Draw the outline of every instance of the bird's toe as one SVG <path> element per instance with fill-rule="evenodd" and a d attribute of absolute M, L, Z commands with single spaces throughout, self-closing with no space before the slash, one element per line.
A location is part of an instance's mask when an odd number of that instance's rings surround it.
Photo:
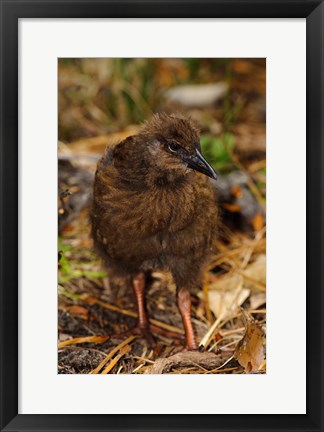
<path fill-rule="evenodd" d="M 149 328 L 147 327 L 137 327 L 138 330 L 141 335 L 147 342 L 149 346 L 149 347 L 154 348 L 156 345 L 156 343 L 154 338 Z"/>

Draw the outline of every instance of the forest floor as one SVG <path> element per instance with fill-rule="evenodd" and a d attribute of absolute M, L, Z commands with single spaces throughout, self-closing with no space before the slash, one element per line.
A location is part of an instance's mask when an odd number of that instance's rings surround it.
<path fill-rule="evenodd" d="M 201 352 L 183 352 L 183 329 L 175 298 L 175 288 L 170 274 L 154 272 L 146 293 L 147 307 L 151 322 L 157 330 L 154 334 L 156 345 L 152 350 L 145 340 L 134 336 L 119 338 L 113 335 L 126 331 L 135 325 L 137 313 L 129 280 L 111 280 L 93 250 L 88 215 L 93 177 L 98 159 L 106 146 L 137 131 L 139 122 L 129 114 L 124 123 L 110 129 L 111 122 L 100 113 L 101 94 L 96 73 L 102 73 L 99 67 L 93 72 L 87 70 L 88 64 L 65 63 L 59 64 L 59 182 L 58 217 L 59 221 L 58 306 L 58 374 L 129 374 L 156 373 L 217 374 L 266 373 L 266 220 L 265 216 L 266 186 L 265 109 L 265 61 L 238 59 L 231 63 L 230 97 L 219 104 L 201 109 L 185 108 L 202 126 L 202 149 L 221 175 L 218 186 L 221 215 L 220 234 L 217 244 L 217 251 L 205 275 L 204 286 L 192 294 L 192 311 L 193 321 Z M 88 80 L 85 88 L 90 87 L 96 96 L 83 103 L 78 100 L 86 76 Z M 173 111 L 172 102 L 157 102 L 160 110 Z M 165 64 L 159 64 L 158 75 L 161 80 L 166 80 Z M 170 338 L 159 333 L 158 329 L 166 330 L 179 336 Z M 218 80 L 227 79 L 226 70 L 220 69 Z M 94 91 L 91 82 L 99 86 Z M 226 114 L 231 120 L 225 121 Z"/>

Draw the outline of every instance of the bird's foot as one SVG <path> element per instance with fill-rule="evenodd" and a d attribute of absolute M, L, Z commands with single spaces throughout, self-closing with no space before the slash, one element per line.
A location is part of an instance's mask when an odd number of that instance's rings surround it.
<path fill-rule="evenodd" d="M 176 345 L 181 345 L 184 341 L 184 335 L 179 334 L 162 328 L 152 324 L 148 327 L 149 326 L 140 326 L 138 323 L 136 326 L 124 332 L 112 335 L 111 338 L 120 338 L 127 337 L 133 335 L 138 335 L 144 338 L 147 342 L 150 347 L 155 347 L 156 343 L 152 333 L 168 338 L 173 340 Z M 191 349 L 193 348 L 188 348 Z"/>
<path fill-rule="evenodd" d="M 193 343 L 188 344 L 187 343 L 181 351 L 183 352 L 192 351 L 200 351 L 200 348 L 196 342 Z"/>
<path fill-rule="evenodd" d="M 200 349 L 200 348 L 196 340 L 195 336 L 193 332 L 190 332 L 186 334 L 185 345 L 183 351 L 199 351 Z"/>
<path fill-rule="evenodd" d="M 153 348 L 156 344 L 156 343 L 152 335 L 149 327 L 147 326 L 140 326 L 138 323 L 136 326 L 124 332 L 119 333 L 112 335 L 111 334 L 111 338 L 122 338 L 134 335 L 138 335 L 145 339 L 146 339 L 147 342 L 149 346 Z"/>
<path fill-rule="evenodd" d="M 147 342 L 150 348 L 151 347 L 155 347 L 156 343 L 154 337 L 153 337 L 149 326 L 141 327 L 143 326 L 138 326 L 137 325 L 136 330 Z"/>

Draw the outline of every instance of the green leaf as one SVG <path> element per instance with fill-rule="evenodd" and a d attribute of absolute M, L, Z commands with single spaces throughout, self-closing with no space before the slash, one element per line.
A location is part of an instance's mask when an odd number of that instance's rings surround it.
<path fill-rule="evenodd" d="M 226 133 L 219 137 L 213 137 L 209 135 L 203 135 L 201 138 L 201 143 L 202 151 L 207 160 L 218 170 L 222 170 L 226 168 L 232 164 L 231 154 L 232 154 L 234 146 L 234 139 L 233 135 L 229 133 Z"/>

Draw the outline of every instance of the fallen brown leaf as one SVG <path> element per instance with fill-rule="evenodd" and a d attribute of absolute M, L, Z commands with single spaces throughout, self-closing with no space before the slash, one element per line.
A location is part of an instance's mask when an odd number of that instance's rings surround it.
<path fill-rule="evenodd" d="M 258 309 L 258 308 L 266 303 L 266 295 L 264 292 L 260 292 L 251 295 L 249 301 L 250 299 L 250 306 L 252 310 Z"/>
<path fill-rule="evenodd" d="M 72 315 L 77 316 L 84 320 L 88 320 L 89 317 L 87 309 L 81 306 L 75 305 L 70 306 L 66 307 L 66 310 Z"/>
<path fill-rule="evenodd" d="M 240 285 L 235 289 L 225 291 L 219 290 L 212 290 L 208 292 L 209 302 L 210 308 L 216 317 L 222 317 L 222 319 L 225 319 L 232 315 L 238 307 L 242 305 L 249 296 L 250 290 L 242 288 Z"/>
<path fill-rule="evenodd" d="M 260 254 L 255 260 L 255 261 L 246 268 L 243 275 L 245 278 L 244 287 L 249 289 L 253 292 L 255 291 L 259 292 L 261 291 L 265 291 L 266 277 L 266 258 L 265 254 Z"/>
<path fill-rule="evenodd" d="M 265 335 L 263 330 L 259 324 L 254 320 L 252 316 L 243 309 L 242 308 L 242 312 L 246 331 L 244 336 L 237 345 L 234 356 L 247 373 L 257 371 L 264 367 L 265 355 Z"/>
<path fill-rule="evenodd" d="M 250 290 L 243 287 L 243 279 L 241 275 L 234 274 L 230 274 L 225 276 L 220 277 L 211 284 L 207 292 L 210 310 L 212 311 L 217 318 L 225 319 L 232 315 L 235 310 L 244 303 L 244 301 L 250 296 Z M 198 294 L 202 299 L 202 293 Z"/>

